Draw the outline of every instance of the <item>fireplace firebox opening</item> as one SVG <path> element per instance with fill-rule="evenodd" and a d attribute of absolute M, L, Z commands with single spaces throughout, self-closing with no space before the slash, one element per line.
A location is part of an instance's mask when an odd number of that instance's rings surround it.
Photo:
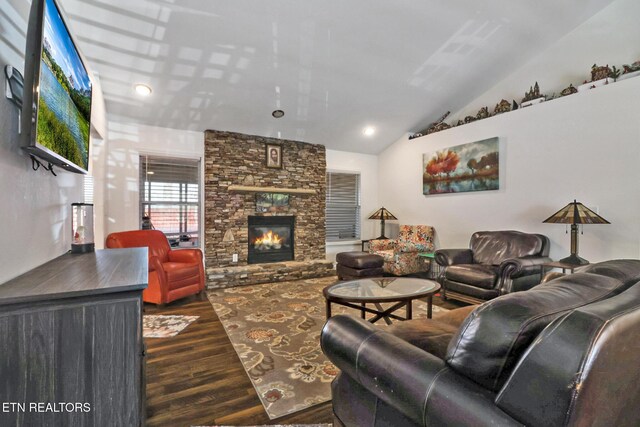
<path fill-rule="evenodd" d="M 289 261 L 294 259 L 294 240 L 295 216 L 248 216 L 248 263 L 250 264 Z"/>

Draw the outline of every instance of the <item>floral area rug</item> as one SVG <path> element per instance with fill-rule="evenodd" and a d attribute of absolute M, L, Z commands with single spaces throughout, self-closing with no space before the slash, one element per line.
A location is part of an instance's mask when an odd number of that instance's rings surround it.
<path fill-rule="evenodd" d="M 276 425 L 272 425 L 250 426 L 243 426 L 246 427 L 331 427 L 334 425 L 332 424 L 291 424 L 283 425 L 280 424 Z M 218 425 L 214 426 L 209 426 L 212 427 L 232 427 L 234 426 L 229 426 Z M 208 427 L 206 426 L 196 426 L 199 427 Z"/>
<path fill-rule="evenodd" d="M 143 336 L 146 338 L 165 338 L 175 336 L 200 317 L 198 316 L 170 315 L 143 315 Z"/>
<path fill-rule="evenodd" d="M 320 334 L 325 321 L 325 301 L 321 289 L 337 281 L 335 277 L 323 278 L 249 286 L 245 286 L 209 291 L 207 295 L 223 325 L 268 415 L 273 419 L 331 400 L 330 383 L 338 373 L 337 369 L 323 354 L 320 347 Z M 427 318 L 427 302 L 413 301 L 413 318 Z M 332 304 L 332 314 L 344 313 L 359 316 L 361 312 L 343 306 Z M 447 310 L 433 305 L 433 311 Z"/>
<path fill-rule="evenodd" d="M 332 424 L 291 424 L 283 425 L 280 424 L 276 425 L 272 425 L 250 426 L 243 426 L 246 427 L 331 427 L 334 425 Z M 218 425 L 214 426 L 209 426 L 212 427 L 234 427 L 232 426 L 227 426 Z M 206 426 L 197 426 L 200 427 L 208 427 Z"/>

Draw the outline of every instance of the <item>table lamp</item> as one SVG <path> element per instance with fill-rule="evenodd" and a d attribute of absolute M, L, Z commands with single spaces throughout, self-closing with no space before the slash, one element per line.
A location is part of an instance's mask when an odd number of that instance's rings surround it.
<path fill-rule="evenodd" d="M 588 261 L 578 256 L 578 224 L 610 224 L 610 222 L 603 218 L 574 199 L 574 201 L 570 203 L 542 222 L 545 223 L 556 223 L 571 224 L 571 255 L 560 260 L 560 262 L 575 265 L 581 265 L 588 264 Z"/>
<path fill-rule="evenodd" d="M 387 239 L 389 238 L 385 236 L 385 220 L 398 220 L 395 216 L 385 208 L 382 207 L 372 214 L 368 219 L 381 220 L 381 235 L 374 240 Z"/>

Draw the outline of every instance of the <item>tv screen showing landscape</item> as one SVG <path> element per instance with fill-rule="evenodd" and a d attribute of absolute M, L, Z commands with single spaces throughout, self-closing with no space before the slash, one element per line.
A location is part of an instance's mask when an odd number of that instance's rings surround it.
<path fill-rule="evenodd" d="M 92 86 L 89 76 L 57 7 L 53 0 L 45 0 L 43 31 L 43 46 L 41 56 L 39 87 L 40 91 L 38 105 L 36 142 L 44 147 L 87 171 L 88 169 L 89 141 Z"/>

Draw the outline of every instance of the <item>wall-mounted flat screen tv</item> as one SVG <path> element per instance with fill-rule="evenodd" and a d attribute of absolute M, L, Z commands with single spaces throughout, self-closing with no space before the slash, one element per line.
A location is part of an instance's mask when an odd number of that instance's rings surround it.
<path fill-rule="evenodd" d="M 54 0 L 34 0 L 30 14 L 25 65 L 25 88 L 32 87 L 32 91 L 26 90 L 23 115 L 24 119 L 23 129 L 27 139 L 25 149 L 31 153 L 51 163 L 73 172 L 84 173 L 88 171 L 89 158 L 92 85 L 87 69 L 57 5 Z"/>

